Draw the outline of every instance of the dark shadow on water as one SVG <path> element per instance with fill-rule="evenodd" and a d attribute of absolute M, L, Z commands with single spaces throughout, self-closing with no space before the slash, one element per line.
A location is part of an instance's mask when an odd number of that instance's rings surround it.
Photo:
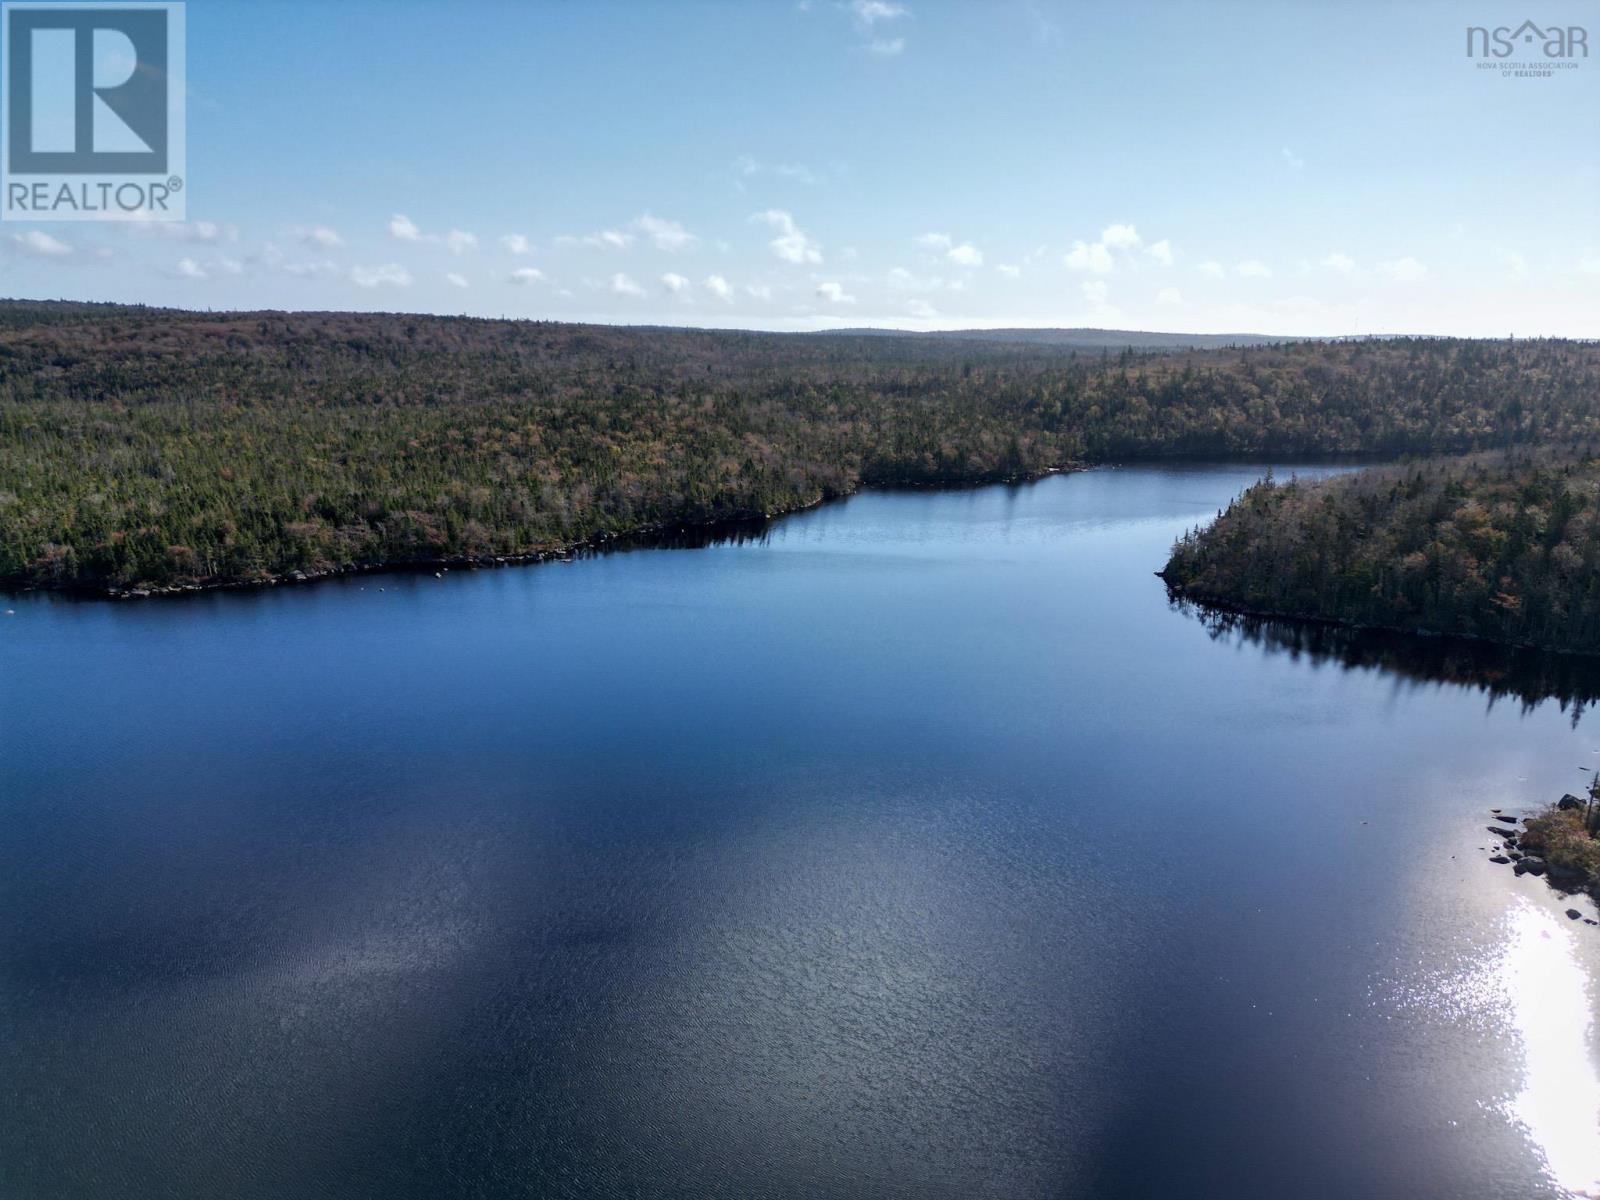
<path fill-rule="evenodd" d="M 1600 696 L 1600 659 L 1503 646 L 1475 640 L 1346 628 L 1326 623 L 1268 618 L 1220 610 L 1173 595 L 1171 607 L 1197 619 L 1214 641 L 1255 647 L 1309 660 L 1316 668 L 1334 664 L 1347 670 L 1382 671 L 1411 684 L 1461 687 L 1486 692 L 1491 706 L 1503 699 L 1515 699 L 1526 713 L 1551 699 L 1571 715 L 1573 727 Z"/>

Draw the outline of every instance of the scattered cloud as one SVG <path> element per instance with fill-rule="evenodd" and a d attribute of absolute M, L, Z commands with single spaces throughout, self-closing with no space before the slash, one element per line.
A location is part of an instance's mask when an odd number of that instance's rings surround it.
<path fill-rule="evenodd" d="M 505 250 L 513 255 L 521 256 L 533 253 L 534 249 L 533 244 L 527 236 L 519 233 L 511 233 L 500 236 L 500 243 Z"/>
<path fill-rule="evenodd" d="M 769 301 L 772 299 L 772 290 L 769 285 L 761 284 L 751 284 L 745 286 L 745 291 L 752 297 L 758 300 Z"/>
<path fill-rule="evenodd" d="M 1091 243 L 1076 239 L 1062 260 L 1069 269 L 1100 275 L 1111 274 L 1120 263 L 1137 265 L 1137 255 L 1142 254 L 1163 266 L 1171 266 L 1175 257 L 1170 243 L 1166 238 L 1148 245 L 1134 225 L 1123 223 L 1114 223 L 1103 229 L 1098 240 Z"/>
<path fill-rule="evenodd" d="M 395 240 L 406 242 L 419 242 L 423 240 L 422 232 L 416 224 L 403 214 L 394 214 L 388 224 L 389 236 Z"/>
<path fill-rule="evenodd" d="M 1012 264 L 997 264 L 996 269 L 1001 274 L 1013 279 L 1019 278 L 1021 274 L 1021 270 L 1020 266 Z"/>
<path fill-rule="evenodd" d="M 1348 255 L 1341 252 L 1334 252 L 1327 255 L 1319 261 L 1321 266 L 1338 274 L 1348 276 L 1353 274 L 1356 268 L 1355 260 Z"/>
<path fill-rule="evenodd" d="M 345 245 L 343 237 L 335 230 L 326 226 L 318 225 L 300 231 L 300 240 L 305 244 L 327 249 L 339 248 Z"/>
<path fill-rule="evenodd" d="M 873 39 L 866 44 L 866 48 L 871 54 L 883 57 L 891 57 L 901 55 L 905 49 L 906 41 L 902 36 L 893 38 L 887 38 Z"/>
<path fill-rule="evenodd" d="M 398 264 L 390 263 L 372 267 L 356 266 L 351 268 L 349 275 L 351 282 L 363 288 L 374 288 L 385 286 L 408 287 L 412 282 L 412 278 L 408 270 Z"/>
<path fill-rule="evenodd" d="M 1414 257 L 1406 256 L 1395 260 L 1378 263 L 1378 271 L 1393 281 L 1400 283 L 1412 283 L 1420 281 L 1428 275 L 1428 268 Z"/>
<path fill-rule="evenodd" d="M 659 218 L 647 213 L 632 222 L 632 227 L 650 238 L 657 249 L 672 252 L 692 247 L 698 239 L 690 233 L 678 222 Z"/>
<path fill-rule="evenodd" d="M 1070 269 L 1077 271 L 1086 271 L 1096 274 L 1107 274 L 1114 270 L 1115 265 L 1114 260 L 1107 246 L 1103 242 L 1087 243 L 1079 240 L 1074 242 L 1073 247 L 1064 257 L 1064 263 Z"/>
<path fill-rule="evenodd" d="M 672 294 L 685 294 L 691 286 L 690 280 L 682 275 L 669 272 L 661 276 L 660 281 L 664 288 Z"/>
<path fill-rule="evenodd" d="M 735 161 L 734 168 L 740 178 L 746 178 L 766 174 L 808 185 L 816 185 L 819 181 L 818 175 L 805 165 L 796 163 L 766 163 L 746 154 Z"/>
<path fill-rule="evenodd" d="M 208 278 L 208 272 L 194 259 L 190 257 L 184 257 L 177 262 L 174 273 L 179 277 L 188 279 L 201 280 Z"/>
<path fill-rule="evenodd" d="M 73 248 L 70 244 L 40 230 L 29 230 L 27 233 L 10 234 L 10 243 L 19 251 L 32 256 L 48 258 L 60 258 L 72 254 Z"/>
<path fill-rule="evenodd" d="M 454 272 L 450 272 L 445 275 L 446 281 L 455 287 L 463 289 L 469 287 L 469 282 L 467 278 L 459 273 Z"/>
<path fill-rule="evenodd" d="M 470 250 L 476 250 L 478 246 L 478 238 L 473 233 L 452 229 L 447 234 L 444 240 L 447 247 L 451 252 L 458 255 Z"/>
<path fill-rule="evenodd" d="M 1523 254 L 1512 251 L 1502 251 L 1500 255 L 1501 260 L 1505 265 L 1509 275 L 1515 278 L 1525 278 L 1528 274 L 1528 263 L 1526 258 Z"/>
<path fill-rule="evenodd" d="M 1157 291 L 1156 300 L 1159 305 L 1174 307 L 1181 306 L 1185 303 L 1181 293 L 1177 288 L 1165 287 Z"/>
<path fill-rule="evenodd" d="M 613 294 L 630 297 L 641 297 L 645 295 L 645 291 L 639 284 L 626 274 L 618 272 L 612 275 L 609 281 L 609 289 Z"/>
<path fill-rule="evenodd" d="M 880 22 L 897 20 L 909 15 L 909 10 L 905 5 L 887 0 L 852 0 L 849 6 L 855 18 L 863 27 L 870 28 Z"/>
<path fill-rule="evenodd" d="M 930 232 L 920 235 L 916 240 L 919 245 L 943 253 L 950 262 L 963 266 L 974 267 L 980 266 L 983 261 L 983 253 L 970 243 L 956 243 L 950 234 Z"/>
<path fill-rule="evenodd" d="M 544 272 L 532 266 L 514 269 L 509 276 L 509 281 L 515 284 L 524 285 L 545 279 Z"/>
<path fill-rule="evenodd" d="M 779 209 L 771 209 L 751 215 L 750 220 L 766 224 L 779 233 L 769 244 L 774 254 L 785 261 L 800 264 L 822 262 L 821 247 L 798 227 L 790 213 Z"/>
<path fill-rule="evenodd" d="M 938 312 L 929 302 L 919 298 L 914 298 L 907 302 L 907 308 L 911 315 L 924 319 L 938 317 Z"/>
<path fill-rule="evenodd" d="M 1215 260 L 1205 260 L 1198 265 L 1198 270 L 1208 277 L 1217 279 L 1226 278 L 1227 268 L 1221 263 Z"/>
<path fill-rule="evenodd" d="M 1300 171 L 1307 165 L 1305 159 L 1297 155 L 1290 149 L 1286 147 L 1284 147 L 1281 152 L 1284 160 L 1291 170 Z"/>
<path fill-rule="evenodd" d="M 856 302 L 856 297 L 846 292 L 839 282 L 828 281 L 819 284 L 816 289 L 816 295 L 827 302 L 837 304 L 852 304 Z"/>
<path fill-rule="evenodd" d="M 704 280 L 704 287 L 721 301 L 731 302 L 733 295 L 733 288 L 724 277 L 717 275 L 711 275 Z"/>
<path fill-rule="evenodd" d="M 1580 259 L 1578 265 L 1578 269 L 1585 274 L 1600 274 L 1600 253 L 1595 253 Z"/>
<path fill-rule="evenodd" d="M 1248 259 L 1236 264 L 1235 271 L 1239 276 L 1247 278 L 1269 278 L 1272 274 L 1271 268 L 1261 260 L 1255 259 Z"/>

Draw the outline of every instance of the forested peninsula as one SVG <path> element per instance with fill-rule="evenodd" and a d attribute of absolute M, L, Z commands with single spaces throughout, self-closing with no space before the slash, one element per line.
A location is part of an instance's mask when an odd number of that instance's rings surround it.
<path fill-rule="evenodd" d="M 1211 524 L 1180 539 L 1163 573 L 1169 585 L 1187 597 L 1237 611 L 1327 620 L 1355 626 L 1463 636 L 1550 650 L 1600 654 L 1600 458 L 1594 444 L 1511 451 L 1382 467 L 1314 482 L 1266 480 L 1248 490 Z"/>
<path fill-rule="evenodd" d="M 538 557 L 628 533 L 790 511 L 867 486 L 970 483 L 1019 478 L 1077 464 L 1148 458 L 1359 456 L 1386 458 L 1582 440 L 1600 431 L 1600 346 L 1566 341 L 1367 340 L 1151 351 L 965 335 L 766 334 L 381 314 L 260 312 L 202 313 L 121 306 L 0 301 L 0 582 L 125 594 L 230 585 L 380 567 Z M 1592 523 L 1588 545 L 1564 544 L 1593 568 Z"/>

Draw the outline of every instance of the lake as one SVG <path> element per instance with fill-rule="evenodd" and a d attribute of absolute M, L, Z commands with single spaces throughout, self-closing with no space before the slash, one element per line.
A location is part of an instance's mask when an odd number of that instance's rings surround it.
<path fill-rule="evenodd" d="M 1600 736 L 1569 702 L 1482 691 L 1459 658 L 1407 643 L 1392 658 L 1233 627 L 1173 606 L 1154 576 L 1176 534 L 1211 517 L 1264 468 L 1238 465 L 1106 468 L 1004 488 L 863 494 L 703 548 L 637 550 L 509 570 L 353 577 L 301 587 L 123 604 L 18 594 L 0 625 L 0 1071 L 0 1193 L 8 1197 L 1230 1197 L 1556 1197 L 1600 1181 L 1600 1059 L 1593 1030 L 1600 931 L 1563 915 L 1594 908 L 1487 862 L 1489 808 L 1524 809 L 1580 788 Z"/>

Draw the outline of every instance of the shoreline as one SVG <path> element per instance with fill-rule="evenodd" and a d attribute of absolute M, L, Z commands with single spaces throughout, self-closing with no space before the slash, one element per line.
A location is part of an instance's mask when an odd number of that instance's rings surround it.
<path fill-rule="evenodd" d="M 501 555 L 452 555 L 423 559 L 401 559 L 296 570 L 250 579 L 219 579 L 167 585 L 117 587 L 67 581 L 59 584 L 0 581 L 0 594 L 16 596 L 43 592 L 85 600 L 117 600 L 175 599 L 227 591 L 252 591 L 309 584 L 360 575 L 442 573 L 449 570 L 478 570 L 572 561 L 578 557 L 615 549 L 671 548 L 671 539 L 741 527 L 760 526 L 871 491 L 951 490 L 1035 482 L 1051 476 L 1087 471 L 1100 464 L 1071 461 L 1033 471 L 1004 476 L 944 481 L 901 480 L 861 481 L 848 490 L 819 496 L 803 504 L 767 512 L 736 511 L 702 520 L 659 521 L 617 530 L 603 530 L 588 537 L 520 553 Z"/>
<path fill-rule="evenodd" d="M 1305 614 L 1253 608 L 1186 588 L 1169 580 L 1164 569 L 1152 572 L 1167 588 L 1170 597 L 1220 612 L 1254 619 L 1286 622 L 1439 641 L 1454 641 L 1484 647 L 1562 656 L 1590 664 L 1600 664 L 1600 654 L 1534 643 L 1505 641 L 1475 634 L 1429 630 L 1413 627 L 1367 623 L 1317 614 Z"/>

